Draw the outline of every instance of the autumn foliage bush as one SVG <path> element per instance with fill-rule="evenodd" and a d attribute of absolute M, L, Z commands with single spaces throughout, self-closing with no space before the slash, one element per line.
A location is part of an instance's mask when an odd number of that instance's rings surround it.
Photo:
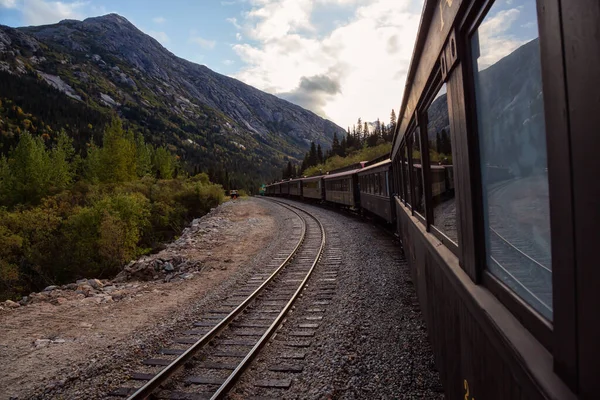
<path fill-rule="evenodd" d="M 102 146 L 92 146 L 85 157 L 76 156 L 66 135 L 59 134 L 53 144 L 45 143 L 43 139 L 24 132 L 16 146 L 8 155 L 0 158 L 0 299 L 15 298 L 33 291 L 42 290 L 45 286 L 70 282 L 83 277 L 109 278 L 119 272 L 125 263 L 157 248 L 165 241 L 172 239 L 191 219 L 203 215 L 222 201 L 224 192 L 221 186 L 212 184 L 204 172 L 193 177 L 176 176 L 177 160 L 164 148 L 155 149 L 131 133 L 124 131 L 117 119 L 107 129 Z"/>

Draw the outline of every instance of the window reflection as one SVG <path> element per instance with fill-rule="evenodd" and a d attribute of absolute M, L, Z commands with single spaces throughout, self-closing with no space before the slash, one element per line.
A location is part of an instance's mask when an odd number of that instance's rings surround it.
<path fill-rule="evenodd" d="M 433 215 L 433 225 L 437 228 L 455 243 L 458 243 L 458 239 L 456 223 L 456 213 L 453 164 L 452 159 L 452 143 L 450 129 L 446 88 L 446 84 L 444 84 L 429 107 L 427 113 L 428 118 L 427 135 L 429 146 L 429 153 Z"/>
<path fill-rule="evenodd" d="M 414 197 L 414 210 L 423 216 L 424 213 L 425 203 L 423 185 L 423 178 L 421 160 L 421 147 L 418 133 L 419 129 L 418 128 L 411 134 L 412 152 L 412 166 L 413 182 L 412 180 Z"/>
<path fill-rule="evenodd" d="M 486 231 L 488 267 L 491 272 L 545 317 L 552 320 L 551 250 L 546 143 L 539 46 L 534 0 L 513 1 L 509 10 L 505 2 L 496 2 L 471 40 L 474 63 L 478 126 Z"/>
<path fill-rule="evenodd" d="M 412 204 L 411 191 L 411 183 L 409 177 L 408 153 L 408 144 L 405 144 L 402 157 L 403 169 L 404 187 L 406 192 L 405 195 L 405 200 L 408 204 Z M 407 143 L 409 142 L 407 139 Z"/>

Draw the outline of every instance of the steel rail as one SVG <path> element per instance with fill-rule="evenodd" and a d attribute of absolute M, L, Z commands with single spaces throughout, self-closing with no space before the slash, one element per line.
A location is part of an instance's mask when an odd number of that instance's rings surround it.
<path fill-rule="evenodd" d="M 552 270 L 531 257 L 515 246 L 506 239 L 501 235 L 494 229 L 491 227 L 489 227 L 490 231 L 500 238 L 500 239 L 530 261 L 536 264 L 536 265 L 550 273 L 552 273 Z"/>
<path fill-rule="evenodd" d="M 288 312 L 304 288 L 313 271 L 321 257 L 326 243 L 325 234 L 325 230 L 321 222 L 315 217 L 307 211 L 295 206 L 275 200 L 268 199 L 283 206 L 294 208 L 303 212 L 316 221 L 320 228 L 322 237 L 319 250 L 308 272 L 291 298 L 273 322 L 246 356 L 213 395 L 210 400 L 222 399 L 228 392 L 261 349 L 267 342 L 272 335 L 278 328 L 281 322 Z"/>
<path fill-rule="evenodd" d="M 285 207 L 296 214 L 303 223 L 301 237 L 292 252 L 268 278 L 251 294 L 230 313 L 206 334 L 180 355 L 170 364 L 163 369 L 150 380 L 130 396 L 129 395 L 128 400 L 138 400 L 145 399 L 164 382 L 201 349 L 205 346 L 247 308 L 248 306 L 289 262 L 295 256 L 303 242 L 305 241 L 307 228 L 306 223 L 299 213 L 289 207 Z"/>
<path fill-rule="evenodd" d="M 506 268 L 501 264 L 492 256 L 490 256 L 491 260 L 496 264 L 507 274 L 520 286 L 531 296 L 536 300 L 549 311 L 552 312 L 552 307 L 549 306 L 527 287 L 518 279 Z"/>

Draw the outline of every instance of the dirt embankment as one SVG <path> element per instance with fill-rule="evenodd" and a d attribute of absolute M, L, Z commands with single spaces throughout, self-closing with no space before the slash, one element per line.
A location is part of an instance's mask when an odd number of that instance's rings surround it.
<path fill-rule="evenodd" d="M 64 384 L 64 376 L 103 361 L 102 356 L 119 344 L 135 342 L 138 334 L 161 325 L 161 321 L 169 318 L 190 303 L 206 296 L 236 273 L 244 269 L 246 263 L 273 239 L 275 220 L 259 201 L 250 199 L 226 203 L 193 224 L 181 238 L 159 254 L 129 265 L 129 270 L 113 281 L 89 280 L 54 288 L 30 297 L 24 306 L 0 304 L 0 358 L 3 372 L 0 376 L 0 399 L 27 398 L 41 389 Z"/>

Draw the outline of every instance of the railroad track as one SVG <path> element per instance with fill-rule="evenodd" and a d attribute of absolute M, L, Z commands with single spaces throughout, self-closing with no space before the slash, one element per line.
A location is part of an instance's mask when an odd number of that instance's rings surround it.
<path fill-rule="evenodd" d="M 500 274 L 500 278 L 514 290 L 524 297 L 540 311 L 545 317 L 551 317 L 552 313 L 552 270 L 517 247 L 490 226 L 489 231 L 490 233 L 491 259 L 496 268 L 496 273 Z"/>
<path fill-rule="evenodd" d="M 280 202 L 269 199 L 296 214 L 289 245 L 276 256 L 276 265 L 269 265 L 255 273 L 246 284 L 226 298 L 219 309 L 211 310 L 194 323 L 193 329 L 184 332 L 182 337 L 175 339 L 171 347 L 160 349 L 160 357 L 142 361 L 143 371 L 132 374 L 131 379 L 123 386 L 110 393 L 111 396 L 126 397 L 130 400 L 136 400 L 148 398 L 185 399 L 222 399 L 278 328 L 295 301 L 301 293 L 324 251 L 325 243 L 325 231 L 320 221 L 306 211 Z M 290 367 L 282 364 L 282 369 Z M 290 353 L 290 360 L 295 356 Z"/>

